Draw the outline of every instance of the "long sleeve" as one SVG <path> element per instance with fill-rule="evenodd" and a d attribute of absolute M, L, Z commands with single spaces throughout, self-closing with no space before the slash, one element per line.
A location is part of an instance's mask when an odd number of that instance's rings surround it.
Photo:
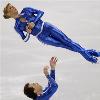
<path fill-rule="evenodd" d="M 39 96 L 37 100 L 49 100 L 52 95 L 57 91 L 58 85 L 54 79 L 49 75 L 47 75 L 47 78 L 49 82 L 48 88 L 47 86 L 44 92 L 43 90 L 43 94 L 40 96 Z"/>
<path fill-rule="evenodd" d="M 50 80 L 54 79 L 52 80 L 55 81 L 55 70 L 51 70 L 50 72 L 50 76 L 52 79 Z M 49 86 L 50 86 L 51 83 L 52 82 L 48 81 L 48 87 L 47 87 L 43 90 L 46 91 Z"/>
<path fill-rule="evenodd" d="M 15 27 L 14 27 L 16 31 L 20 34 L 21 38 L 25 41 L 23 42 L 27 42 L 29 40 L 30 36 L 30 34 L 26 34 L 26 37 L 23 32 L 23 30 L 22 32 L 19 28 Z"/>
<path fill-rule="evenodd" d="M 47 75 L 47 79 L 48 79 L 50 85 L 53 86 L 51 85 L 56 85 L 56 83 L 54 79 L 49 75 Z"/>
<path fill-rule="evenodd" d="M 35 23 L 43 16 L 44 12 L 39 10 L 28 7 L 27 7 L 23 9 L 21 13 L 21 14 L 25 13 L 26 15 L 30 16 L 29 22 L 34 22 Z"/>
<path fill-rule="evenodd" d="M 50 75 L 55 81 L 55 70 L 51 70 Z"/>

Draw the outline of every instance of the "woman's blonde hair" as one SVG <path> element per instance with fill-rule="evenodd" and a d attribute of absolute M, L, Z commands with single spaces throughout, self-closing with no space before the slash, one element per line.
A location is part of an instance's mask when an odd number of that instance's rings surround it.
<path fill-rule="evenodd" d="M 3 11 L 4 15 L 3 16 L 5 19 L 9 19 L 11 17 L 7 15 L 8 13 L 8 7 L 10 3 L 8 3 L 4 9 Z"/>

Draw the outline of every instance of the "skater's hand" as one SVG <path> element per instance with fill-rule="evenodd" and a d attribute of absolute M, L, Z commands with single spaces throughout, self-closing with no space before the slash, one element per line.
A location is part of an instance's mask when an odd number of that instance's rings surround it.
<path fill-rule="evenodd" d="M 33 28 L 35 25 L 33 22 L 32 22 L 28 23 L 28 25 L 26 27 L 26 31 L 27 33 L 31 33 Z"/>
<path fill-rule="evenodd" d="M 52 57 L 50 61 L 51 70 L 55 70 L 55 67 L 58 59 L 56 58 L 58 57 Z"/>
<path fill-rule="evenodd" d="M 28 23 L 27 27 L 30 29 L 34 29 L 32 28 L 36 25 L 32 22 Z"/>
<path fill-rule="evenodd" d="M 50 68 L 47 66 L 45 66 L 43 70 L 43 71 L 45 75 L 45 76 L 49 75 L 48 69 Z"/>
<path fill-rule="evenodd" d="M 26 32 L 30 34 L 32 31 L 33 30 L 29 29 L 26 25 Z"/>

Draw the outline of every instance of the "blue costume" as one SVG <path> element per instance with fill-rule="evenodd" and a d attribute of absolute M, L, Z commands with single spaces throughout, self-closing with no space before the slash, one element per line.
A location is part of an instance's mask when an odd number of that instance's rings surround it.
<path fill-rule="evenodd" d="M 98 51 L 92 49 L 90 50 L 86 50 L 86 49 L 82 47 L 78 44 L 74 42 L 63 33 L 63 32 L 53 25 L 51 25 L 51 24 L 47 22 L 43 22 L 41 19 L 41 18 L 43 15 L 45 13 L 39 10 L 27 7 L 25 8 L 24 8 L 20 14 L 22 18 L 24 18 L 29 22 L 33 22 L 35 23 L 35 27 L 33 27 L 32 32 L 29 34 L 26 34 L 25 36 L 26 26 L 29 24 L 26 22 L 22 22 L 21 23 L 20 18 L 16 18 L 15 29 L 20 35 L 25 42 L 27 42 L 29 40 L 30 34 L 34 36 L 36 36 L 38 40 L 45 44 L 54 46 L 59 47 L 60 47 L 71 50 L 72 51 L 80 53 L 86 60 L 91 62 L 93 63 L 97 63 L 98 60 L 97 57 L 100 57 L 100 52 L 96 52 Z"/>
<path fill-rule="evenodd" d="M 38 96 L 36 100 L 49 100 L 52 95 L 57 91 L 58 87 L 58 86 L 55 80 L 55 70 L 51 70 L 51 71 L 50 75 L 47 75 L 48 82 L 48 86 L 43 90 L 43 94 L 42 94 L 39 96 Z"/>

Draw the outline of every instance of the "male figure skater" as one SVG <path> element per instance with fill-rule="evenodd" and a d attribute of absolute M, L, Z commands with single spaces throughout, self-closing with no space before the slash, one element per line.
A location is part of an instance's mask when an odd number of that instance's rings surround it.
<path fill-rule="evenodd" d="M 34 100 L 49 100 L 52 96 L 57 90 L 58 86 L 55 80 L 55 68 L 57 60 L 57 58 L 56 57 L 52 57 L 50 61 L 50 65 L 51 69 L 50 76 L 48 70 L 48 66 L 44 67 L 43 71 L 48 81 L 48 86 L 43 90 L 41 85 L 37 83 L 27 83 L 24 87 L 24 94 L 28 97 Z"/>
<path fill-rule="evenodd" d="M 42 15 L 43 17 L 44 12 L 39 10 L 28 7 L 24 8 L 21 12 L 20 14 L 19 14 L 17 9 L 12 5 L 9 2 L 4 9 L 4 17 L 5 19 L 14 18 L 16 21 L 14 29 L 15 27 L 15 29 L 20 35 L 25 42 L 29 41 L 30 35 L 36 36 L 38 40 L 45 44 L 50 45 L 57 47 L 59 47 L 71 50 L 72 51 L 80 53 L 86 60 L 92 63 L 98 63 L 98 61 L 97 57 L 100 57 L 100 52 L 96 52 L 98 51 L 92 49 L 88 50 L 86 50 L 86 49 L 82 47 L 78 44 L 74 42 L 69 38 L 60 30 L 56 27 L 47 22 L 43 22 L 41 19 Z"/>

